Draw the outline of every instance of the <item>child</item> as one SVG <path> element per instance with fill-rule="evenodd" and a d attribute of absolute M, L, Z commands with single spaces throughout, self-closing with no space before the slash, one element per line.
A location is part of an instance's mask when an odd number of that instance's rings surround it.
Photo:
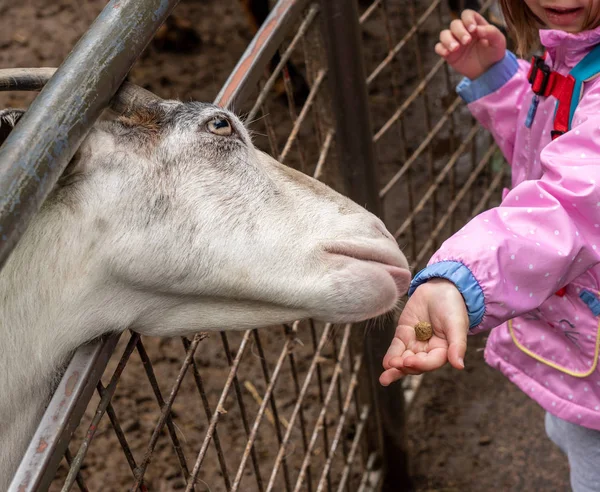
<path fill-rule="evenodd" d="M 600 72 L 600 50 L 593 50 L 600 42 L 600 0 L 500 0 L 504 17 L 521 53 L 534 48 L 537 31 L 547 54 L 535 61 L 535 68 L 506 51 L 505 36 L 476 12 L 467 10 L 443 32 L 434 50 L 465 78 L 456 89 L 477 119 L 490 131 L 512 168 L 512 191 L 505 191 L 501 205 L 479 215 L 443 244 L 429 261 L 429 266 L 415 276 L 394 338 L 383 361 L 382 385 L 388 385 L 407 374 L 418 374 L 441 367 L 447 361 L 458 370 L 464 368 L 467 334 L 492 329 L 485 352 L 486 361 L 505 375 L 546 410 L 546 429 L 551 439 L 567 453 L 571 469 L 571 484 L 575 491 L 600 491 L 600 371 L 597 367 L 600 344 L 600 265 L 600 78 L 591 77 L 580 87 L 568 76 L 584 57 Z M 435 335 L 427 342 L 417 342 L 413 327 L 419 321 L 431 322 Z"/>

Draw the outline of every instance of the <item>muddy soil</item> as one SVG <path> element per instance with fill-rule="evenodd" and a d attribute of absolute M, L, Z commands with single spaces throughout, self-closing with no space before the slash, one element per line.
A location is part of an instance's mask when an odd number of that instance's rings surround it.
<path fill-rule="evenodd" d="M 417 491 L 545 490 L 566 490 L 568 466 L 562 455 L 544 436 L 542 410 L 483 362 L 484 336 L 472 338 L 467 359 L 467 371 L 459 372 L 446 368 L 426 377 L 414 403 L 407 423 L 411 473 Z M 164 97 L 212 101 L 253 35 L 251 29 L 236 0 L 183 0 L 176 12 L 179 17 L 190 21 L 195 33 L 175 48 L 154 42 L 145 52 L 130 73 L 130 79 Z M 104 5 L 102 0 L 79 2 L 71 0 L 13 2 L 0 0 L 0 67 L 58 66 Z M 117 391 L 114 406 L 136 459 L 141 460 L 157 417 L 157 408 L 138 356 L 133 355 Z M 105 417 L 81 471 L 90 490 L 126 490 L 131 483 L 131 472 Z M 175 424 L 191 469 L 208 424 L 193 376 L 187 374 L 174 407 Z M 230 368 L 218 334 L 202 342 L 196 361 L 205 383 L 210 408 L 214 409 Z M 161 434 L 146 479 L 150 490 L 179 490 L 182 486 L 180 468 L 165 432 Z M 144 340 L 164 396 L 168 394 L 180 368 L 183 351 L 181 340 Z M 246 438 L 239 409 L 230 395 L 219 434 L 230 474 L 235 473 Z M 377 145 L 383 183 L 401 167 L 401 154 L 409 154 L 422 138 L 423 126 L 408 125 L 404 138 L 409 148 L 400 153 L 398 135 L 383 138 Z M 257 457 L 263 478 L 267 480 L 277 442 L 275 424 L 265 423 L 257 443 Z M 385 50 L 380 24 L 373 20 L 365 26 L 365 54 L 368 70 L 373 70 Z M 223 474 L 214 449 L 210 448 L 197 490 L 224 490 Z M 370 88 L 375 128 L 386 120 L 385 112 L 395 105 L 387 83 L 377 82 Z M 244 359 L 244 372 L 239 384 L 253 381 L 259 394 L 264 394 L 265 384 L 255 341 Z M 296 397 L 289 364 L 285 366 L 284 383 L 275 390 L 282 416 L 288 418 Z M 261 332 L 269 372 L 273 369 L 285 336 L 280 329 Z M 404 59 L 400 79 L 394 82 L 400 92 L 395 97 L 404 98 L 420 76 L 413 60 Z M 304 374 L 311 359 L 312 336 L 306 327 L 300 334 L 296 354 L 299 374 Z M 320 390 L 314 385 L 307 396 L 306 421 L 314 424 L 319 413 Z M 0 94 L 0 106 L 26 107 L 34 95 L 23 93 Z M 291 469 L 299 468 L 303 454 L 301 436 L 296 432 L 288 459 Z M 335 339 L 330 340 L 322 363 L 324 385 L 331 379 Z M 394 228 L 401 224 L 405 209 L 392 207 L 402 194 L 388 200 L 387 210 L 394 210 Z M 446 154 L 450 134 L 444 134 L 432 155 L 433 162 Z M 342 446 L 350 446 L 357 412 L 350 413 Z M 259 405 L 247 392 L 244 397 L 251 423 Z M 449 102 L 442 98 L 434 101 L 437 113 L 431 116 L 434 124 Z M 251 466 L 247 466 L 242 490 L 254 490 Z M 397 9 L 390 18 L 405 30 L 408 22 Z M 418 109 L 408 115 L 410 121 L 424 122 L 425 115 Z M 420 42 L 429 43 L 437 26 L 430 25 Z M 326 414 L 331 438 L 337 410 Z M 321 440 L 313 460 L 323 460 L 325 445 Z M 241 334 L 231 336 L 232 353 L 235 357 Z M 430 231 L 431 214 L 418 230 Z M 281 472 L 276 490 L 284 490 Z M 332 465 L 339 472 L 343 463 L 337 462 Z M 58 476 L 64 480 L 65 468 L 60 469 Z M 356 490 L 356 476 L 352 477 L 352 490 Z"/>

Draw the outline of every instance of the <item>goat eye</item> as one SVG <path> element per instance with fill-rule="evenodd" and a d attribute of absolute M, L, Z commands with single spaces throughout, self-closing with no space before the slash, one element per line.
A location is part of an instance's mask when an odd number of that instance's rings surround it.
<path fill-rule="evenodd" d="M 217 135 L 224 136 L 230 136 L 233 131 L 231 123 L 229 120 L 223 117 L 216 117 L 209 121 L 207 125 L 210 132 Z"/>

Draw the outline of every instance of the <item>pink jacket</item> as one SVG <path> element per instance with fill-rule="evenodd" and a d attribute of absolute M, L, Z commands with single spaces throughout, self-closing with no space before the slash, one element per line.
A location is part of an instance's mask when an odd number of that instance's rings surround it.
<path fill-rule="evenodd" d="M 444 243 L 431 259 L 428 267 L 415 276 L 410 292 L 432 277 L 448 278 L 456 284 L 467 303 L 472 333 L 492 329 L 485 352 L 487 362 L 498 369 L 549 412 L 563 419 L 600 431 L 600 371 L 598 367 L 600 340 L 599 314 L 600 254 L 600 77 L 586 83 L 569 132 L 551 141 L 551 133 L 556 100 L 552 97 L 541 97 L 531 128 L 524 126 L 533 95 L 527 76 L 530 64 L 507 53 L 506 57 L 475 81 L 464 80 L 456 90 L 468 103 L 472 113 L 492 134 L 512 168 L 512 191 L 506 191 L 500 206 L 480 214 Z M 600 28 L 577 34 L 542 29 L 539 36 L 548 53 L 546 63 L 562 74 L 568 73 L 600 40 Z M 566 285 L 566 294 L 562 297 L 554 293 Z"/>

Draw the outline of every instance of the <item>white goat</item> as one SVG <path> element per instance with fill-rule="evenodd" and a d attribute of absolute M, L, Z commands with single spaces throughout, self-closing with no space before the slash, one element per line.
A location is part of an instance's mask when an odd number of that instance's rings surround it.
<path fill-rule="evenodd" d="M 0 491 L 6 489 L 62 370 L 75 348 L 105 333 L 132 329 L 146 335 L 175 337 L 205 330 L 238 330 L 281 323 L 309 317 L 332 322 L 360 321 L 383 314 L 394 307 L 407 288 L 410 275 L 404 255 L 378 218 L 319 182 L 281 164 L 255 148 L 242 122 L 230 112 L 210 104 L 155 100 L 142 107 L 130 107 L 126 116 L 96 124 L 0 272 Z M 0 136 L 16 124 L 22 110 L 0 111 Z"/>

